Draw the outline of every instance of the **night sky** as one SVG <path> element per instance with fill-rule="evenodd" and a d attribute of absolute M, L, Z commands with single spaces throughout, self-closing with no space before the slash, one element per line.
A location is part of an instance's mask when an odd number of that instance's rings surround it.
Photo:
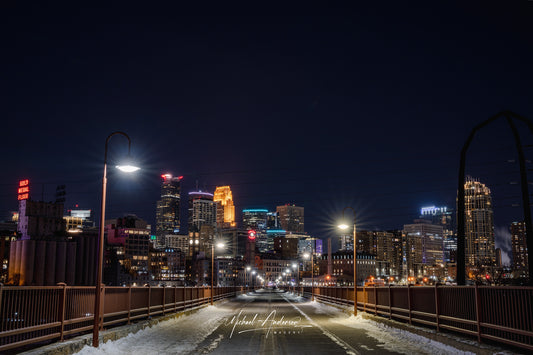
<path fill-rule="evenodd" d="M 346 205 L 356 209 L 358 229 L 399 229 L 416 218 L 421 207 L 431 205 L 455 207 L 460 149 L 473 126 L 502 110 L 511 110 L 533 120 L 533 1 L 425 2 L 386 1 L 335 7 L 255 5 L 248 7 L 212 7 L 207 2 L 196 8 L 125 2 L 113 5 L 45 4 L 38 2 L 5 1 L 0 5 L 2 40 L 0 93 L 2 120 L 2 172 L 0 176 L 0 212 L 4 220 L 17 206 L 16 190 L 18 179 L 29 178 L 33 199 L 53 200 L 57 184 L 66 184 L 66 207 L 90 208 L 98 218 L 105 138 L 116 129 L 130 134 L 133 154 L 143 170 L 134 176 L 125 176 L 111 168 L 109 173 L 107 218 L 116 217 L 130 211 L 154 224 L 162 172 L 183 175 L 183 193 L 198 187 L 212 192 L 217 185 L 231 185 L 237 210 L 259 206 L 274 210 L 276 205 L 291 203 L 305 207 L 307 232 L 322 238 L 336 235 L 333 227 Z M 510 222 L 522 219 L 518 169 L 512 136 L 503 118 L 477 137 L 468 158 L 467 172 L 488 185 L 493 192 L 496 228 L 500 240 Z M 126 140 L 119 136 L 110 141 L 109 161 L 112 166 L 125 154 Z M 533 138 L 520 124 L 524 145 L 532 145 Z M 526 156 L 531 159 L 532 147 L 526 147 Z"/>

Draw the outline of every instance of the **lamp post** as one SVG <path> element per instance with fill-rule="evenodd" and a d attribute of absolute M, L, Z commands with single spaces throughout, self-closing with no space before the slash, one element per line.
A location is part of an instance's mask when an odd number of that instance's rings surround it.
<path fill-rule="evenodd" d="M 347 209 L 352 210 L 353 214 L 353 249 L 354 255 L 353 259 L 354 269 L 353 275 L 354 273 L 354 316 L 357 316 L 357 257 L 357 252 L 356 229 L 356 217 L 355 210 L 350 207 L 345 207 L 343 210 L 343 221 L 344 219 L 344 214 Z M 338 226 L 341 230 L 345 230 L 349 228 L 349 226 L 345 224 L 342 224 Z"/>
<path fill-rule="evenodd" d="M 211 298 L 210 302 L 212 306 L 213 304 L 213 295 L 214 287 L 213 289 L 214 279 L 214 259 L 215 249 L 215 245 L 213 242 L 212 246 L 212 250 L 211 257 L 212 255 L 211 271 Z M 223 248 L 225 246 L 224 243 L 217 243 L 217 247 L 219 248 Z"/>
<path fill-rule="evenodd" d="M 305 253 L 304 256 L 305 259 L 311 258 L 311 265 L 312 283 L 311 288 L 312 294 L 311 301 L 314 301 L 314 257 L 313 252 L 309 253 Z"/>
<path fill-rule="evenodd" d="M 293 286 L 295 292 L 297 286 L 299 286 L 299 262 L 298 264 L 296 263 L 292 263 L 292 268 L 294 269 L 298 269 L 296 270 L 297 274 L 296 281 L 294 288 Z"/>
<path fill-rule="evenodd" d="M 248 272 L 251 271 L 251 267 L 250 266 L 246 266 L 245 271 L 245 285 L 248 289 Z"/>
<path fill-rule="evenodd" d="M 105 144 L 104 162 L 103 179 L 101 199 L 101 206 L 100 225 L 98 245 L 98 251 L 97 270 L 95 292 L 94 322 L 93 327 L 93 347 L 99 347 L 99 330 L 100 326 L 103 321 L 100 310 L 101 306 L 101 291 L 102 275 L 103 261 L 105 214 L 106 200 L 107 178 L 107 157 L 109 140 L 116 135 L 122 135 L 128 139 L 128 158 L 130 157 L 131 147 L 131 141 L 129 137 L 125 132 L 117 131 L 110 134 L 107 138 Z M 130 173 L 139 170 L 139 168 L 132 165 L 122 165 L 116 167 L 123 172 Z"/>

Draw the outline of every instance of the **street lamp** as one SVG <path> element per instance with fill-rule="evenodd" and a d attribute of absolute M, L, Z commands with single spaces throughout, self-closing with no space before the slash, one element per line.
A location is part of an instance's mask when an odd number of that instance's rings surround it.
<path fill-rule="evenodd" d="M 123 132 L 117 131 L 110 134 L 107 138 L 105 144 L 104 162 L 103 179 L 101 199 L 101 207 L 100 224 L 98 248 L 97 273 L 96 277 L 95 296 L 94 321 L 93 328 L 93 347 L 99 347 L 99 331 L 100 325 L 103 321 L 100 310 L 101 298 L 101 290 L 102 276 L 103 260 L 104 238 L 105 216 L 106 199 L 107 179 L 107 157 L 109 140 L 116 135 L 122 135 L 128 139 L 128 159 L 130 158 L 131 146 L 131 141 L 128 135 Z M 129 162 L 129 164 L 115 166 L 122 171 L 128 173 L 134 172 L 140 169 Z"/>
<path fill-rule="evenodd" d="M 312 294 L 311 301 L 314 301 L 314 257 L 313 252 L 309 253 L 305 253 L 304 256 L 305 259 L 311 258 L 311 264 L 312 282 L 311 288 Z"/>
<path fill-rule="evenodd" d="M 212 255 L 211 272 L 211 298 L 210 302 L 212 306 L 213 304 L 213 294 L 214 274 L 214 259 L 215 249 L 215 245 L 213 242 L 212 246 L 212 250 L 211 257 Z M 217 248 L 221 249 L 225 247 L 225 244 L 220 242 L 216 244 Z"/>
<path fill-rule="evenodd" d="M 354 316 L 357 316 L 357 255 L 356 248 L 357 244 L 356 239 L 356 217 L 355 210 L 350 207 L 345 207 L 343 210 L 343 222 L 344 220 L 344 214 L 347 209 L 352 210 L 353 214 L 353 249 L 354 255 L 353 259 L 354 269 L 353 275 L 354 273 Z M 342 224 L 337 227 L 343 230 L 347 230 L 350 225 Z"/>
<path fill-rule="evenodd" d="M 252 271 L 251 270 L 251 266 L 246 266 L 245 271 L 245 285 L 248 289 L 248 272 Z"/>
<path fill-rule="evenodd" d="M 255 276 L 256 272 L 254 269 L 252 272 L 252 290 L 255 291 L 255 279 L 254 274 Z"/>
<path fill-rule="evenodd" d="M 292 267 L 293 269 L 297 269 L 298 267 L 296 278 L 296 282 L 293 288 L 295 293 L 296 291 L 296 287 L 298 286 L 299 288 L 299 262 L 298 264 L 296 263 L 292 263 Z"/>

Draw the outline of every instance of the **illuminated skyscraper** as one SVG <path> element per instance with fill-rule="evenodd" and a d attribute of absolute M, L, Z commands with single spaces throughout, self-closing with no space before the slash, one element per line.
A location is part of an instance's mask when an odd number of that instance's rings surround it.
<path fill-rule="evenodd" d="M 444 259 L 445 263 L 455 263 L 455 256 L 457 248 L 457 242 L 456 229 L 453 210 L 446 207 L 439 207 L 432 206 L 421 208 L 420 219 L 430 220 L 435 225 L 440 225 L 443 227 Z"/>
<path fill-rule="evenodd" d="M 466 265 L 473 266 L 494 266 L 496 261 L 495 251 L 494 230 L 492 202 L 490 189 L 480 182 L 468 177 L 465 183 L 465 251 Z"/>
<path fill-rule="evenodd" d="M 304 207 L 300 207 L 293 205 L 286 204 L 288 205 L 277 206 L 276 210 L 278 214 L 280 223 L 282 229 L 288 232 L 304 233 Z"/>
<path fill-rule="evenodd" d="M 202 225 L 216 227 L 216 205 L 213 199 L 213 194 L 196 190 L 195 192 L 189 192 L 188 210 L 189 214 L 188 219 L 188 223 L 189 233 L 194 232 L 200 232 Z"/>
<path fill-rule="evenodd" d="M 267 209 L 242 209 L 242 218 L 243 222 L 242 225 L 244 229 L 250 229 L 258 231 L 261 230 L 265 230 L 267 225 L 267 214 L 269 213 Z"/>
<path fill-rule="evenodd" d="M 421 219 L 416 219 L 413 224 L 404 225 L 403 229 L 405 237 L 405 247 L 406 265 L 408 274 L 403 276 L 422 276 L 428 274 L 428 267 L 443 264 L 443 226 L 433 224 L 429 221 Z"/>
<path fill-rule="evenodd" d="M 163 181 L 161 187 L 161 200 L 157 201 L 156 214 L 156 231 L 157 241 L 159 246 L 164 246 L 165 235 L 176 234 L 180 231 L 180 192 L 181 194 L 180 182 L 183 176 L 175 177 L 169 174 L 162 175 Z"/>
<path fill-rule="evenodd" d="M 216 220 L 218 228 L 236 227 L 235 218 L 235 208 L 233 203 L 232 194 L 231 190 L 229 186 L 220 186 L 215 189 L 213 200 L 217 206 Z"/>

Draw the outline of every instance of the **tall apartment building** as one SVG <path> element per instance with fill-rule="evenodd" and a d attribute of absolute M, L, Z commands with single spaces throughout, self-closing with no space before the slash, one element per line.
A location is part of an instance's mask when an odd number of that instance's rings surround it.
<path fill-rule="evenodd" d="M 465 257 L 467 266 L 492 266 L 496 263 L 494 232 L 493 211 L 491 193 L 490 189 L 482 183 L 469 177 L 468 177 L 465 183 Z"/>
<path fill-rule="evenodd" d="M 439 225 L 433 225 L 430 221 L 417 219 L 413 224 L 404 225 L 405 245 L 404 249 L 406 260 L 407 276 L 422 276 L 427 275 L 430 267 L 437 265 L 443 265 L 443 227 Z"/>
<path fill-rule="evenodd" d="M 165 174 L 161 175 L 163 179 L 161 186 L 161 199 L 157 201 L 156 210 L 156 231 L 157 245 L 161 247 L 165 245 L 165 235 L 176 234 L 180 232 L 180 212 L 181 184 L 182 176 L 174 177 L 170 174 Z"/>
<path fill-rule="evenodd" d="M 455 258 L 457 246 L 456 224 L 454 216 L 453 210 L 445 206 L 440 207 L 430 206 L 421 208 L 420 215 L 420 219 L 430 220 L 433 225 L 441 225 L 443 228 L 444 256 L 444 263 L 455 263 Z"/>
<path fill-rule="evenodd" d="M 216 229 L 216 205 L 213 199 L 214 195 L 207 192 L 195 191 L 189 193 L 188 210 L 189 214 L 188 219 L 188 223 L 189 233 L 194 232 L 200 232 L 202 226 L 210 226 Z"/>
<path fill-rule="evenodd" d="M 300 233 L 304 233 L 304 207 L 300 207 L 293 205 L 287 204 L 282 206 L 277 206 L 276 211 L 278 215 L 281 227 L 281 229 L 285 230 L 288 232 Z"/>

